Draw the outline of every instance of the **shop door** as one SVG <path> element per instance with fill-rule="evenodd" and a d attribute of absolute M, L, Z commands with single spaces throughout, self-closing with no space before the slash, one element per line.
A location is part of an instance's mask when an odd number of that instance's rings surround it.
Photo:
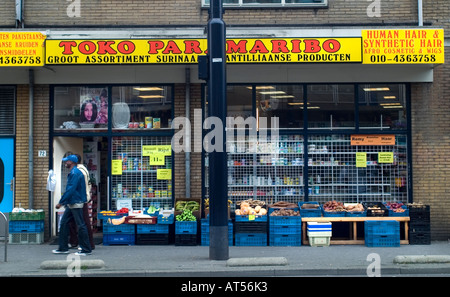
<path fill-rule="evenodd" d="M 11 212 L 13 208 L 14 188 L 14 178 L 13 174 L 14 166 L 14 140 L 11 138 L 2 138 L 0 141 L 0 147 L 2 148 L 0 151 L 0 184 L 2 185 L 0 188 L 0 211 L 4 213 Z"/>

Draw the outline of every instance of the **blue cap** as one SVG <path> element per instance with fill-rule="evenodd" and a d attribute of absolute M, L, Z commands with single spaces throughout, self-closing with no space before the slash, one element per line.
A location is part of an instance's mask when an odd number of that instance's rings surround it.
<path fill-rule="evenodd" d="M 77 156 L 73 155 L 71 155 L 67 156 L 68 157 L 62 159 L 63 162 L 70 161 L 76 163 L 78 163 L 78 159 Z"/>

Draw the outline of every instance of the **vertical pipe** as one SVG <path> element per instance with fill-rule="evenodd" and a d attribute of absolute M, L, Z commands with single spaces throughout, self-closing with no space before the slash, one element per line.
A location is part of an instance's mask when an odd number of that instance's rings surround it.
<path fill-rule="evenodd" d="M 423 26 L 423 5 L 422 0 L 418 0 L 418 26 Z"/>
<path fill-rule="evenodd" d="M 225 54 L 226 42 L 225 24 L 222 18 L 222 0 L 212 0 L 210 6 L 210 19 L 208 23 L 208 53 L 209 65 L 208 98 L 210 115 L 219 119 L 221 123 L 221 128 L 222 142 L 219 149 L 213 151 L 209 154 L 210 186 L 210 212 L 209 216 L 210 222 L 210 260 L 227 260 L 229 251 L 228 248 L 228 204 L 227 165 L 226 140 L 225 126 L 227 111 L 226 84 L 226 58 Z M 219 129 L 218 126 L 213 129 Z"/>
<path fill-rule="evenodd" d="M 190 198 L 191 196 L 191 171 L 190 154 L 190 150 L 185 151 L 185 184 L 186 198 Z M 190 68 L 186 68 L 185 77 L 186 75 L 185 97 L 186 118 L 190 120 Z M 191 140 L 190 133 L 187 133 L 185 141 L 187 142 L 190 147 L 191 147 Z"/>
<path fill-rule="evenodd" d="M 33 118 L 34 106 L 34 70 L 29 68 L 29 149 L 28 153 L 29 165 L 28 169 L 29 171 L 29 179 L 28 184 L 29 188 L 28 193 L 29 191 L 29 203 L 28 208 L 34 208 L 34 199 L 33 190 L 34 180 L 33 176 L 34 168 L 33 163 L 34 165 L 34 158 L 33 153 L 34 149 L 33 144 L 34 141 L 33 136 L 33 124 L 34 116 Z"/>

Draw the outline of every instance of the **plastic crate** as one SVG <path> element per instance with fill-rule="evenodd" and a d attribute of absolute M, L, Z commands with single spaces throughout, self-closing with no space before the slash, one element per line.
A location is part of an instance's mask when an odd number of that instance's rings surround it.
<path fill-rule="evenodd" d="M 409 214 L 411 222 L 430 222 L 430 206 L 426 205 L 409 205 Z"/>
<path fill-rule="evenodd" d="M 160 213 L 157 218 L 157 224 L 173 224 L 174 222 L 174 214 L 170 214 L 169 216 L 166 216 L 161 213 Z"/>
<path fill-rule="evenodd" d="M 291 235 L 301 234 L 302 227 L 301 224 L 298 224 L 294 225 L 269 225 L 269 233 L 270 235 L 275 234 L 280 235 L 284 235 L 293 234 Z"/>
<path fill-rule="evenodd" d="M 388 220 L 384 221 L 365 221 L 364 226 L 364 232 L 366 236 L 375 235 L 386 235 L 399 234 L 400 230 L 400 224 L 398 221 L 392 220 Z"/>
<path fill-rule="evenodd" d="M 119 213 L 119 214 L 112 212 L 104 213 L 100 212 L 99 214 L 98 212 L 97 218 L 100 220 L 115 219 L 123 217 L 128 215 L 128 213 Z"/>
<path fill-rule="evenodd" d="M 400 217 L 409 216 L 409 210 L 406 205 L 402 205 L 401 208 L 402 209 L 405 211 L 401 212 L 395 212 L 392 208 L 387 205 L 387 203 L 384 203 L 386 207 L 388 210 L 388 216 L 396 217 Z"/>
<path fill-rule="evenodd" d="M 169 233 L 169 225 L 167 224 L 139 224 L 137 225 L 136 226 L 136 234 L 152 234 L 150 233 L 162 234 Z"/>
<path fill-rule="evenodd" d="M 197 221 L 176 221 L 175 224 L 175 234 L 197 234 Z"/>
<path fill-rule="evenodd" d="M 44 231 L 44 222 L 43 220 L 37 221 L 38 220 L 25 221 L 19 220 L 17 221 L 10 221 L 9 224 L 9 233 L 39 233 Z"/>
<path fill-rule="evenodd" d="M 103 237 L 103 245 L 133 245 L 135 244 L 135 234 L 123 234 L 125 233 L 117 234 L 105 234 L 104 232 Z"/>
<path fill-rule="evenodd" d="M 301 246 L 301 234 L 270 234 L 269 237 L 269 245 L 272 246 Z"/>
<path fill-rule="evenodd" d="M 322 210 L 320 204 L 317 202 L 299 202 L 300 216 L 303 217 L 322 217 Z M 318 208 L 316 209 L 302 209 L 302 205 L 305 204 L 313 204 L 318 206 Z"/>
<path fill-rule="evenodd" d="M 164 234 L 159 233 L 155 234 L 136 234 L 136 238 L 135 243 L 137 245 L 167 245 L 170 243 L 169 240 L 169 234 Z"/>
<path fill-rule="evenodd" d="M 309 240 L 309 243 L 311 247 L 318 247 L 329 246 L 330 244 L 330 240 L 331 236 L 308 236 Z"/>
<path fill-rule="evenodd" d="M 307 230 L 310 231 L 314 232 L 315 231 L 319 231 L 324 232 L 322 231 L 327 231 L 331 232 L 332 230 L 332 223 L 330 222 L 307 222 Z"/>
<path fill-rule="evenodd" d="M 363 217 L 367 216 L 367 211 L 365 210 L 363 211 L 347 211 L 346 214 L 347 217 Z"/>
<path fill-rule="evenodd" d="M 235 246 L 267 246 L 267 234 L 261 233 L 236 233 L 235 236 Z"/>
<path fill-rule="evenodd" d="M 45 212 L 43 211 L 32 211 L 30 212 L 13 212 L 9 213 L 9 220 L 12 221 L 19 221 L 23 220 L 27 221 L 36 220 L 44 220 L 45 216 Z"/>
<path fill-rule="evenodd" d="M 37 233 L 9 233 L 9 239 L 8 243 L 11 244 L 42 244 L 44 241 L 44 232 L 41 232 Z"/>
<path fill-rule="evenodd" d="M 427 245 L 431 244 L 431 234 L 430 232 L 420 231 L 415 231 L 409 230 L 409 244 L 412 245 Z"/>
<path fill-rule="evenodd" d="M 347 216 L 347 211 L 329 211 L 323 210 L 323 216 L 326 217 L 343 217 Z"/>
<path fill-rule="evenodd" d="M 268 229 L 268 225 L 267 222 L 262 222 L 253 221 L 249 222 L 235 222 L 234 227 L 235 234 L 236 233 L 267 233 Z"/>
<path fill-rule="evenodd" d="M 209 218 L 205 219 L 201 219 L 201 245 L 206 246 L 208 246 L 210 242 L 209 233 L 210 228 L 209 223 Z M 229 241 L 228 242 L 229 246 L 233 246 L 233 222 L 230 220 L 228 223 L 228 237 Z"/>
<path fill-rule="evenodd" d="M 197 234 L 175 234 L 175 245 L 178 246 L 193 246 L 197 245 Z"/>
<path fill-rule="evenodd" d="M 129 224 L 123 223 L 119 225 L 114 225 L 105 221 L 103 223 L 103 233 L 106 234 L 122 233 L 125 234 L 134 234 L 135 232 L 135 225 L 133 224 Z"/>
<path fill-rule="evenodd" d="M 364 202 L 362 203 L 367 213 L 365 214 L 369 217 L 377 216 L 388 216 L 389 214 L 388 210 L 384 204 L 380 202 Z M 371 207 L 377 207 L 381 208 L 379 210 L 369 209 L 367 209 Z"/>
<path fill-rule="evenodd" d="M 366 235 L 365 238 L 365 245 L 368 247 L 399 247 L 400 245 L 400 236 L 398 232 L 397 234 L 377 235 Z"/>
<path fill-rule="evenodd" d="M 236 215 L 235 217 L 235 221 L 238 222 L 267 222 L 267 215 Z"/>
<path fill-rule="evenodd" d="M 269 215 L 269 226 L 272 225 L 301 225 L 301 217 L 299 216 L 273 216 Z"/>

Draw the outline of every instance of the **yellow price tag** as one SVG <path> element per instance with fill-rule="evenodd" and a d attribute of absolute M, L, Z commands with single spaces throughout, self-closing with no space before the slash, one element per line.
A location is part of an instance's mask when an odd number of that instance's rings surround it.
<path fill-rule="evenodd" d="M 112 160 L 111 163 L 111 174 L 114 175 L 122 175 L 122 160 Z"/>
<path fill-rule="evenodd" d="M 363 167 L 367 167 L 367 153 L 365 152 L 357 152 L 356 155 L 356 167 L 363 168 Z"/>
<path fill-rule="evenodd" d="M 157 169 L 157 180 L 171 180 L 172 178 L 172 174 L 171 176 L 172 170 L 170 169 Z"/>
<path fill-rule="evenodd" d="M 392 164 L 394 161 L 393 152 L 379 152 L 378 155 L 378 163 L 388 163 Z"/>
<path fill-rule="evenodd" d="M 149 156 L 149 164 L 152 165 L 164 165 L 165 163 L 165 156 L 161 154 L 151 154 L 153 155 Z"/>

